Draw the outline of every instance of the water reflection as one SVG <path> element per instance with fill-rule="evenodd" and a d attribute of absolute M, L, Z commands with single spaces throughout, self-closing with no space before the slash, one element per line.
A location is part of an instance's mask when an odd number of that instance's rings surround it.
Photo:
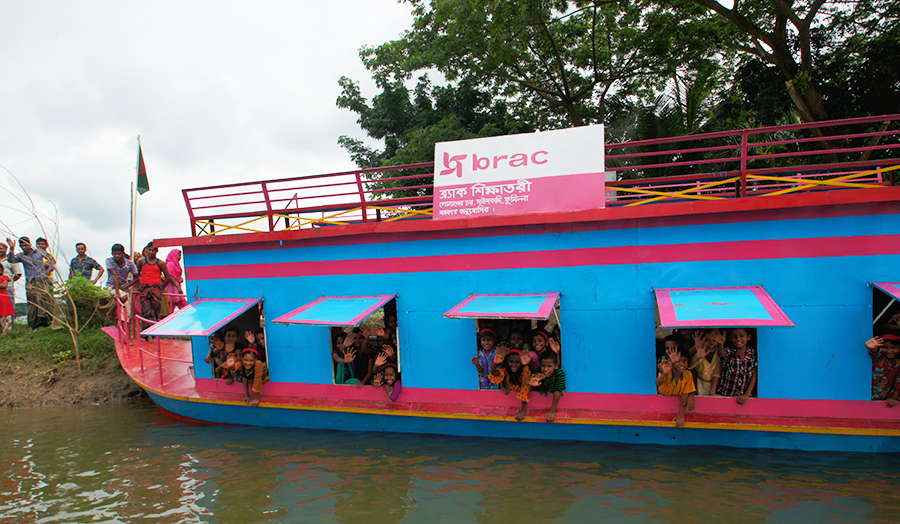
<path fill-rule="evenodd" d="M 322 522 L 359 523 L 470 522 L 474 523 L 611 521 L 618 522 L 897 522 L 900 518 L 900 457 L 889 455 L 795 453 L 703 448 L 669 448 L 285 430 L 186 424 L 161 416 L 152 405 L 47 408 L 3 412 L 0 476 L 0 522 Z"/>

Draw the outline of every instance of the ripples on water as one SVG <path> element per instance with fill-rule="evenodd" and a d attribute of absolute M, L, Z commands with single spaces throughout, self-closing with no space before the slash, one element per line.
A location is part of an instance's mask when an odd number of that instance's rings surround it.
<path fill-rule="evenodd" d="M 894 524 L 900 521 L 900 457 L 893 455 L 776 452 L 745 450 L 558 443 L 287 430 L 187 424 L 167 418 L 148 403 L 116 406 L 82 406 L 0 411 L 3 418 L 0 472 L 0 522 L 218 522 L 223 523 L 272 522 L 411 523 L 665 522 L 710 523 L 737 522 L 881 522 Z"/>

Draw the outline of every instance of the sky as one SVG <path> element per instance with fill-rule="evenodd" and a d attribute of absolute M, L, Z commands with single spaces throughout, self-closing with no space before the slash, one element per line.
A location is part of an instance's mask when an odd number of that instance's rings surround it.
<path fill-rule="evenodd" d="M 187 237 L 191 232 L 181 189 L 351 170 L 356 167 L 336 141 L 341 134 L 364 139 L 353 112 L 335 107 L 341 75 L 358 81 L 367 99 L 378 92 L 359 58 L 359 48 L 397 39 L 412 21 L 410 6 L 393 0 L 269 1 L 254 2 L 214 1 L 0 1 L 0 229 L 4 236 L 48 237 L 53 252 L 66 261 L 75 256 L 75 242 L 86 242 L 90 254 L 102 264 L 114 242 L 128 246 L 130 185 L 135 179 L 137 140 L 139 134 L 151 190 L 138 198 L 136 249 L 155 238 Z M 24 301 L 24 288 L 17 286 L 17 301 Z"/>

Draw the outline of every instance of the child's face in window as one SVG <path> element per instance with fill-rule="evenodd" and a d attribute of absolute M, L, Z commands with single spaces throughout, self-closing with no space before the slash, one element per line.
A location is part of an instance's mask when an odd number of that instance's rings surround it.
<path fill-rule="evenodd" d="M 555 372 L 559 365 L 551 359 L 543 359 L 540 361 L 541 373 L 545 375 L 549 375 Z"/>
<path fill-rule="evenodd" d="M 225 337 L 225 343 L 228 344 L 233 344 L 237 343 L 238 335 L 237 331 L 231 330 L 230 330 L 226 332 Z"/>
<path fill-rule="evenodd" d="M 666 340 L 665 343 L 665 348 L 667 352 L 673 350 L 677 350 L 678 348 L 678 344 L 674 341 L 670 340 Z"/>
<path fill-rule="evenodd" d="M 508 367 L 510 371 L 514 373 L 518 371 L 521 367 L 521 358 L 519 354 L 515 353 L 508 355 L 507 360 Z"/>
<path fill-rule="evenodd" d="M 494 347 L 494 337 L 489 335 L 482 335 L 480 338 L 480 342 L 483 349 L 487 351 Z"/>
<path fill-rule="evenodd" d="M 254 366 L 257 360 L 255 354 L 247 350 L 242 356 L 242 363 L 245 370 L 251 370 Z"/>
<path fill-rule="evenodd" d="M 896 342 L 887 340 L 885 340 L 883 345 L 882 350 L 884 354 L 887 358 L 892 359 L 896 358 L 899 353 L 900 355 L 900 346 L 898 346 Z"/>
<path fill-rule="evenodd" d="M 744 330 L 740 328 L 735 329 L 731 330 L 730 335 L 730 339 L 733 349 L 742 349 L 746 348 L 748 343 L 750 340 L 750 335 Z"/>
<path fill-rule="evenodd" d="M 394 385 L 397 378 L 397 371 L 392 367 L 386 367 L 383 372 L 383 382 L 390 386 Z"/>
<path fill-rule="evenodd" d="M 338 336 L 337 338 L 336 336 L 335 346 L 338 348 L 342 348 L 346 338 L 345 336 Z"/>
<path fill-rule="evenodd" d="M 535 335 L 533 338 L 533 349 L 539 354 L 545 350 L 547 346 L 545 338 L 541 335 Z"/>
<path fill-rule="evenodd" d="M 517 348 L 521 348 L 523 344 L 524 339 L 521 333 L 517 332 L 512 332 L 510 335 L 510 346 Z"/>

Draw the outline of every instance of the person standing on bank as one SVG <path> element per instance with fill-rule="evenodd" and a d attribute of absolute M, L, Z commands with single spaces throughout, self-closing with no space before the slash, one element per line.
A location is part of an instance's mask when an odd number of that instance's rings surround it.
<path fill-rule="evenodd" d="M 86 244 L 78 242 L 75 246 L 77 254 L 70 262 L 70 269 L 68 279 L 70 280 L 75 277 L 82 277 L 91 280 L 92 284 L 96 284 L 100 279 L 104 273 L 104 269 L 96 260 L 91 257 L 87 256 L 87 249 Z M 92 278 L 93 269 L 99 270 L 96 278 Z"/>
<path fill-rule="evenodd" d="M 155 256 L 159 250 L 150 243 L 143 249 L 143 256 L 136 265 L 139 274 L 138 293 L 140 298 L 141 316 L 152 322 L 158 321 L 160 316 L 162 293 L 164 287 L 170 282 L 178 283 L 169 274 L 166 263 Z M 151 323 L 143 322 L 143 329 L 149 327 Z"/>
<path fill-rule="evenodd" d="M 9 249 L 7 260 L 10 264 L 21 263 L 24 269 L 26 281 L 27 314 L 28 326 L 31 331 L 37 328 L 50 325 L 50 318 L 49 313 L 52 309 L 52 298 L 51 289 L 52 283 L 45 270 L 45 259 L 51 264 L 55 264 L 55 260 L 52 255 L 43 250 L 32 247 L 29 237 L 19 237 L 19 247 L 23 250 L 21 255 L 15 253 L 15 244 L 12 239 L 6 238 Z"/>
<path fill-rule="evenodd" d="M 20 279 L 23 275 L 22 269 L 20 264 L 12 264 L 7 261 L 8 245 L 0 241 L 0 264 L 2 264 L 3 274 L 11 279 L 11 283 L 8 287 L 8 292 L 11 302 L 15 305 L 15 296 L 14 283 Z"/>

